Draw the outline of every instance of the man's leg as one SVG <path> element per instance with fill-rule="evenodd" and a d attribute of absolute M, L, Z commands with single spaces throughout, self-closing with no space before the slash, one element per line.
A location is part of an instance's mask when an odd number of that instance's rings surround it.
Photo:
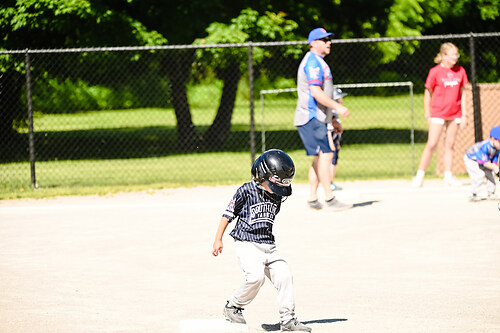
<path fill-rule="evenodd" d="M 317 192 L 318 186 L 319 188 L 320 184 L 324 191 L 325 196 L 325 200 L 328 201 L 334 198 L 333 192 L 330 185 L 331 183 L 331 169 L 330 171 L 333 156 L 333 152 L 331 153 L 324 153 L 320 152 L 317 156 L 314 156 L 313 163 L 309 170 L 309 178 L 310 192 L 309 201 L 313 201 L 318 199 Z"/>
<path fill-rule="evenodd" d="M 319 179 L 319 183 L 323 189 L 325 194 L 325 200 L 331 200 L 334 196 L 330 186 L 331 182 L 330 171 L 330 166 L 332 162 L 333 152 L 329 153 L 324 153 L 320 151 L 318 157 L 317 170 L 316 172 Z"/>
<path fill-rule="evenodd" d="M 318 156 L 316 155 L 317 156 L 313 156 L 313 160 L 312 164 L 309 169 L 308 176 L 310 191 L 309 200 L 310 202 L 314 201 L 318 199 L 317 192 L 317 191 L 319 184 L 319 180 L 317 175 L 317 171 Z"/>

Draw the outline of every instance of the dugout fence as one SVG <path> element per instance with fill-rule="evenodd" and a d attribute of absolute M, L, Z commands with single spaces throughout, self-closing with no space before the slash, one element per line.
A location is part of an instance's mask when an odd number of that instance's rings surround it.
<path fill-rule="evenodd" d="M 307 41 L 269 42 L 214 45 L 168 45 L 152 47 L 121 47 L 32 50 L 0 50 L 0 193 L 10 193 L 38 186 L 42 188 L 109 186 L 131 186 L 139 184 L 163 186 L 180 186 L 187 184 L 238 183 L 247 179 L 249 166 L 261 148 L 277 147 L 291 152 L 298 165 L 307 165 L 302 145 L 293 124 L 296 97 L 285 91 L 265 98 L 265 128 L 256 117 L 254 99 L 263 91 L 286 89 L 295 85 L 296 71 L 307 46 Z M 407 177 L 426 140 L 427 129 L 423 114 L 423 83 L 441 43 L 449 40 L 460 48 L 460 65 L 464 66 L 471 82 L 474 136 L 476 141 L 484 137 L 483 129 L 491 125 L 482 123 L 479 85 L 500 83 L 500 33 L 464 34 L 391 38 L 342 39 L 332 41 L 332 54 L 325 58 L 332 69 L 335 84 L 347 91 L 346 103 L 352 112 L 351 118 L 345 120 L 346 133 L 344 144 L 350 147 L 342 153 L 342 162 L 353 171 L 345 179 Z M 413 109 L 413 120 L 400 121 L 401 114 L 383 111 L 403 104 L 406 111 Z M 383 85 L 412 82 L 414 101 L 408 104 L 408 85 L 387 87 Z M 383 157 L 374 162 L 372 152 Z M 387 49 L 399 51 L 391 54 L 384 53 Z M 408 155 L 408 149 L 414 150 L 413 156 Z"/>

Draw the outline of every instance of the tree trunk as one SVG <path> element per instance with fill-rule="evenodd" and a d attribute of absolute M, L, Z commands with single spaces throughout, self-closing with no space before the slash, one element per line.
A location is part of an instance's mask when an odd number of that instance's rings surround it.
<path fill-rule="evenodd" d="M 224 144 L 230 132 L 232 115 L 234 108 L 238 84 L 241 76 L 241 71 L 238 63 L 233 63 L 220 71 L 220 77 L 224 82 L 222 94 L 217 114 L 212 124 L 204 135 L 204 140 L 205 145 L 214 148 L 219 148 Z"/>
<path fill-rule="evenodd" d="M 194 123 L 193 125 L 187 94 L 187 89 L 186 85 L 189 76 L 192 56 L 188 56 L 183 52 L 165 58 L 163 65 L 169 79 L 169 86 L 171 94 L 172 104 L 174 109 L 177 122 L 178 146 L 181 150 L 189 150 L 196 149 L 200 144 L 200 139 L 196 133 Z"/>
<path fill-rule="evenodd" d="M 22 75 L 15 71 L 10 69 L 0 73 L 0 142 L 4 143 L 5 148 L 11 146 L 12 142 L 11 141 L 15 136 L 16 132 L 13 127 L 14 125 L 14 120 L 22 118 L 22 104 L 21 100 L 23 83 L 23 79 Z"/>

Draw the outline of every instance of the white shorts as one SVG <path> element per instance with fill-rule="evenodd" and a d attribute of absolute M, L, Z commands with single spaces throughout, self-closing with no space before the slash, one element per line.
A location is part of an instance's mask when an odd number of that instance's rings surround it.
<path fill-rule="evenodd" d="M 433 123 L 442 125 L 445 124 L 445 119 L 435 117 L 431 117 L 430 120 Z M 460 124 L 461 122 L 461 118 L 455 118 L 454 121 L 455 123 Z"/>

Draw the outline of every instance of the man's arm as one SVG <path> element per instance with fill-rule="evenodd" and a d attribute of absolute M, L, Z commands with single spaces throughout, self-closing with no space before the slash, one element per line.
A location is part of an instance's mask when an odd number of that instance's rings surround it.
<path fill-rule="evenodd" d="M 312 95 L 318 103 L 335 110 L 344 117 L 348 117 L 349 115 L 349 111 L 346 107 L 332 99 L 333 98 L 328 97 L 321 87 L 317 85 L 313 85 L 309 87 Z"/>

